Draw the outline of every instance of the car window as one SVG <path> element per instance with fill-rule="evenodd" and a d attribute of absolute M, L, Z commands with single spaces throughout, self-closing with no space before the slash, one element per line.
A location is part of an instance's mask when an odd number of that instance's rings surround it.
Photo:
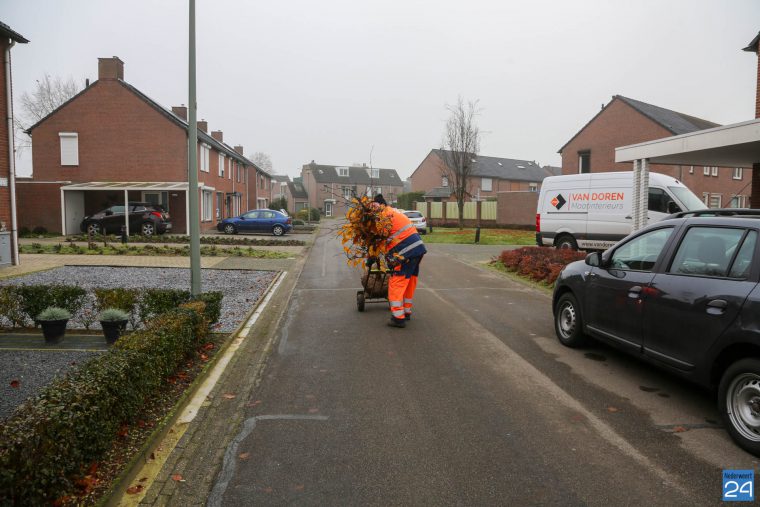
<path fill-rule="evenodd" d="M 255 219 L 259 217 L 259 212 L 257 211 L 251 211 L 242 215 L 243 218 L 248 219 Z"/>
<path fill-rule="evenodd" d="M 618 248 L 612 254 L 610 267 L 613 269 L 643 271 L 651 271 L 656 261 L 663 249 L 673 229 L 669 227 L 661 229 L 654 230 L 637 237 Z"/>
<path fill-rule="evenodd" d="M 118 206 L 112 206 L 112 207 L 108 209 L 114 214 L 123 214 L 125 211 L 125 206 L 121 205 L 116 205 Z"/>
<path fill-rule="evenodd" d="M 419 212 L 405 212 L 406 215 L 410 218 L 421 218 L 424 216 Z"/>
<path fill-rule="evenodd" d="M 260 212 L 259 218 L 267 219 L 271 219 L 275 217 L 275 213 L 272 211 L 264 211 Z"/>
<path fill-rule="evenodd" d="M 757 240 L 757 231 L 750 231 L 745 238 L 740 249 L 738 254 L 735 259 L 729 273 L 729 277 L 736 278 L 748 278 L 750 270 Z"/>
<path fill-rule="evenodd" d="M 143 212 L 147 211 L 147 208 L 144 206 L 133 206 L 132 208 L 132 212 Z"/>
<path fill-rule="evenodd" d="M 705 276 L 726 276 L 732 258 L 745 234 L 746 230 L 737 228 L 697 227 L 690 227 L 680 244 L 670 268 L 670 273 Z M 745 252 L 745 256 L 749 255 L 751 260 L 751 252 Z"/>

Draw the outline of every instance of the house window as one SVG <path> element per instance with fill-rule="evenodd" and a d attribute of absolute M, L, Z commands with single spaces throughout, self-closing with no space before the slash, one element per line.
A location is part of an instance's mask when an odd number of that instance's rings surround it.
<path fill-rule="evenodd" d="M 63 166 L 79 166 L 78 155 L 78 133 L 62 132 L 60 134 L 59 132 L 61 164 Z"/>
<path fill-rule="evenodd" d="M 488 191 L 488 192 L 492 191 L 492 179 L 490 178 L 481 178 L 481 189 L 484 191 Z"/>
<path fill-rule="evenodd" d="M 721 194 L 711 194 L 710 197 L 708 207 L 711 208 L 720 208 L 721 206 Z"/>
<path fill-rule="evenodd" d="M 224 178 L 225 172 L 225 167 L 224 169 L 225 163 L 225 155 L 221 153 L 219 155 L 219 159 L 218 168 L 219 166 L 218 173 L 219 177 L 220 177 Z"/>
<path fill-rule="evenodd" d="M 445 176 L 443 176 L 441 186 L 444 187 L 448 187 L 449 185 L 448 178 Z"/>
<path fill-rule="evenodd" d="M 747 208 L 747 196 L 740 195 L 736 195 L 731 198 L 728 207 L 733 208 Z"/>
<path fill-rule="evenodd" d="M 532 192 L 537 192 L 538 190 L 538 184 L 536 183 L 529 183 L 529 191 Z"/>
<path fill-rule="evenodd" d="M 210 151 L 210 147 L 202 143 L 200 153 L 200 172 L 209 172 Z"/>
<path fill-rule="evenodd" d="M 217 220 L 221 220 L 221 211 L 223 207 L 223 193 L 221 192 L 217 192 L 216 197 L 216 203 L 215 216 Z"/>
<path fill-rule="evenodd" d="M 346 201 L 350 201 L 352 197 L 352 191 L 351 187 L 345 186 L 342 189 L 343 197 Z"/>
<path fill-rule="evenodd" d="M 235 163 L 231 158 L 229 164 L 228 178 L 231 180 L 232 178 L 232 173 L 234 169 Z"/>
<path fill-rule="evenodd" d="M 349 168 L 347 167 L 339 167 L 337 168 L 338 172 L 338 175 L 341 177 L 348 177 L 349 175 Z"/>
<path fill-rule="evenodd" d="M 379 177 L 379 169 L 373 168 L 369 170 L 370 178 L 374 179 L 378 179 Z"/>
<path fill-rule="evenodd" d="M 205 190 L 205 188 L 202 192 L 202 221 L 211 221 L 213 216 L 213 192 L 210 190 Z"/>
<path fill-rule="evenodd" d="M 585 152 L 579 152 L 579 173 L 591 173 L 590 162 L 590 150 Z"/>
<path fill-rule="evenodd" d="M 690 165 L 689 174 L 693 174 L 694 172 L 694 166 L 692 165 L 691 167 Z"/>
<path fill-rule="evenodd" d="M 733 179 L 737 180 L 741 180 L 743 176 L 743 168 L 739 167 L 735 167 L 733 173 Z"/>
<path fill-rule="evenodd" d="M 717 166 L 713 166 L 711 169 L 712 173 L 712 176 L 717 177 L 718 175 L 718 168 Z"/>
<path fill-rule="evenodd" d="M 703 169 L 703 175 L 708 176 L 709 176 L 710 172 L 710 167 L 708 166 L 704 166 Z"/>

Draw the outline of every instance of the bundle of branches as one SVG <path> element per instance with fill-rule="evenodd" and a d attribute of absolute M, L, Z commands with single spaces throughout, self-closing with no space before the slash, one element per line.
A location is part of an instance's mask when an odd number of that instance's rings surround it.
<path fill-rule="evenodd" d="M 366 196 L 352 198 L 346 214 L 347 222 L 339 229 L 338 234 L 341 239 L 348 264 L 352 266 L 357 266 L 363 263 L 376 263 L 379 268 L 384 271 L 389 269 L 387 254 L 387 242 L 392 226 L 391 217 L 385 213 L 385 206 L 376 204 Z"/>

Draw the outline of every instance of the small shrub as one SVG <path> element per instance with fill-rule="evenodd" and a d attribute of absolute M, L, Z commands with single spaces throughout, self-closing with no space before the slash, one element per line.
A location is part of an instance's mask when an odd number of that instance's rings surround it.
<path fill-rule="evenodd" d="M 37 321 L 45 321 L 68 320 L 71 318 L 71 313 L 64 308 L 56 307 L 48 307 L 41 312 L 36 318 Z"/>
<path fill-rule="evenodd" d="M 45 308 L 53 306 L 64 308 L 72 315 L 76 315 L 82 307 L 87 293 L 83 288 L 76 286 L 57 285 L 40 285 L 18 286 L 17 288 L 21 306 L 29 319 L 34 320 Z"/>
<path fill-rule="evenodd" d="M 98 316 L 98 320 L 102 322 L 114 322 L 127 321 L 129 317 L 128 313 L 120 309 L 116 308 L 107 308 L 102 310 Z"/>
<path fill-rule="evenodd" d="M 158 315 L 168 312 L 177 308 L 182 304 L 190 300 L 191 296 L 190 292 L 185 290 L 171 289 L 149 289 L 143 295 L 138 303 L 139 313 L 142 320 L 144 322 Z"/>
<path fill-rule="evenodd" d="M 316 208 L 305 208 L 300 210 L 296 213 L 296 218 L 305 221 L 320 221 L 320 211 Z"/>
<path fill-rule="evenodd" d="M 553 285 L 562 269 L 568 264 L 585 257 L 585 253 L 566 249 L 558 250 L 553 248 L 531 247 L 524 247 L 519 249 L 503 251 L 498 260 L 504 265 L 507 270 L 515 272 L 520 275 L 538 282 L 544 282 L 549 285 Z"/>
<path fill-rule="evenodd" d="M 41 226 L 36 226 L 38 227 L 34 227 L 32 231 L 34 234 L 41 235 L 47 234 L 47 232 L 48 232 L 46 228 Z"/>
<path fill-rule="evenodd" d="M 7 321 L 12 328 L 23 327 L 27 320 L 26 315 L 22 307 L 18 288 L 13 286 L 0 286 L 0 319 Z"/>
<path fill-rule="evenodd" d="M 214 324 L 219 321 L 221 314 L 221 310 L 223 297 L 223 293 L 218 291 L 211 292 L 204 292 L 194 298 L 205 303 L 205 315 L 210 325 Z"/>

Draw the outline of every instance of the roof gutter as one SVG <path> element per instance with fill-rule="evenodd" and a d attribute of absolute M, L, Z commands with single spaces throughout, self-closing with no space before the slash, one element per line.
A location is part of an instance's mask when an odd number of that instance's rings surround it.
<path fill-rule="evenodd" d="M 11 85 L 12 81 L 11 74 L 10 51 L 17 41 L 10 39 L 10 43 L 5 51 L 6 102 L 7 106 L 7 121 L 8 135 L 9 157 L 9 184 L 10 194 L 11 216 L 12 252 L 12 264 L 16 265 L 20 264 L 18 244 L 18 235 L 17 216 L 15 192 L 15 151 L 14 140 L 13 117 L 12 92 Z"/>

